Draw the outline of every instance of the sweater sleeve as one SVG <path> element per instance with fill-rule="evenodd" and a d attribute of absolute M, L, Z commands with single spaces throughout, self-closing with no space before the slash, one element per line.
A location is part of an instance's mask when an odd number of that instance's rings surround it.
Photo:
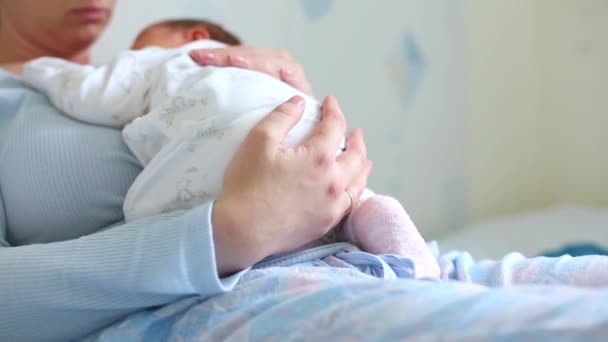
<path fill-rule="evenodd" d="M 162 215 L 118 226 L 74 240 L 44 244 L 10 247 L 6 237 L 7 223 L 0 196 L 0 279 L 0 340 L 72 340 L 93 332 L 132 313 L 146 308 L 170 303 L 184 296 L 197 295 L 205 298 L 231 289 L 239 279 L 240 273 L 220 280 L 216 266 L 211 223 L 212 202 L 188 211 Z"/>
<path fill-rule="evenodd" d="M 144 52 L 129 51 L 119 54 L 110 64 L 97 67 L 82 65 L 51 57 L 45 57 L 34 60 L 24 65 L 23 74 L 23 80 L 29 85 L 48 96 L 52 103 L 68 115 L 74 118 L 85 122 L 119 128 L 146 112 L 149 102 L 149 92 L 151 85 L 151 77 L 154 68 L 158 61 L 152 54 Z"/>

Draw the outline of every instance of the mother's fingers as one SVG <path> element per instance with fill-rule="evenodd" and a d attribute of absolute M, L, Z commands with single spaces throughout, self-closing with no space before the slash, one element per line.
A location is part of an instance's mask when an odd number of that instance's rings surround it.
<path fill-rule="evenodd" d="M 256 48 L 244 46 L 230 46 L 225 48 L 205 49 L 194 50 L 190 52 L 190 56 L 194 61 L 203 66 L 232 67 L 237 67 L 261 72 L 283 81 L 298 89 L 306 94 L 311 95 L 312 91 L 311 85 L 307 80 L 302 66 L 294 60 L 286 50 L 265 48 Z"/>
<path fill-rule="evenodd" d="M 363 166 L 350 184 L 346 187 L 345 192 L 345 196 L 342 196 L 342 200 L 340 206 L 341 212 L 347 213 L 357 206 L 360 198 L 363 192 L 367 185 L 367 181 L 372 169 L 372 165 L 373 165 L 371 161 L 366 160 Z M 352 194 L 352 202 L 350 196 Z"/>
<path fill-rule="evenodd" d="M 205 49 L 194 50 L 190 52 L 190 56 L 194 61 L 202 66 L 234 67 L 258 71 L 266 74 L 277 79 L 282 79 L 281 70 L 281 66 L 285 68 L 296 62 L 286 59 L 287 53 L 277 49 L 267 49 L 242 46 L 230 46 L 225 48 Z"/>
<path fill-rule="evenodd" d="M 367 152 L 365 144 L 363 138 L 363 133 L 361 129 L 356 129 L 349 133 L 346 142 L 346 148 L 344 153 L 340 154 L 337 158 L 337 162 L 342 170 L 354 170 L 358 168 L 362 167 L 363 163 L 367 160 Z"/>
<path fill-rule="evenodd" d="M 287 65 L 287 63 L 279 68 L 279 78 L 286 83 L 308 95 L 311 96 L 313 95 L 312 87 L 309 81 L 306 79 L 304 71 L 301 65 L 295 62 L 291 65 Z"/>
<path fill-rule="evenodd" d="M 227 48 L 203 49 L 192 50 L 189 55 L 198 64 L 205 66 L 213 66 L 224 67 L 231 66 L 248 68 L 248 58 L 245 56 L 255 54 L 255 50 L 252 48 L 243 49 L 243 47 L 225 47 Z"/>
<path fill-rule="evenodd" d="M 346 186 L 355 196 L 355 202 L 357 201 L 366 184 L 371 166 L 370 162 L 367 160 L 365 144 L 363 140 L 363 135 L 361 129 L 356 129 L 348 135 L 346 150 L 337 157 L 336 161 L 340 178 L 344 180 Z"/>
<path fill-rule="evenodd" d="M 340 148 L 346 129 L 346 124 L 344 116 L 335 97 L 330 96 L 324 99 L 324 100 L 321 112 L 321 120 L 314 130 L 312 134 L 304 144 L 315 152 L 327 156 L 335 156 L 335 152 Z"/>
<path fill-rule="evenodd" d="M 271 151 L 276 150 L 290 130 L 297 124 L 304 112 L 304 99 L 299 96 L 293 96 L 292 98 L 276 107 L 273 111 L 263 118 L 251 131 L 246 139 L 246 143 L 256 145 L 261 144 L 263 149 Z"/>

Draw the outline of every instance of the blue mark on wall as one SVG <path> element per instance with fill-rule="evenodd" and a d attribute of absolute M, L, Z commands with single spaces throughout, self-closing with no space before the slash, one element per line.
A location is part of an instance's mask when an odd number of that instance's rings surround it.
<path fill-rule="evenodd" d="M 309 20 L 317 20 L 327 15 L 330 11 L 334 3 L 334 0 L 300 0 L 305 14 Z"/>
<path fill-rule="evenodd" d="M 409 102 L 418 92 L 426 70 L 426 60 L 415 35 L 411 32 L 406 32 L 404 39 L 404 48 L 403 55 L 406 66 L 405 91 L 406 100 Z"/>
<path fill-rule="evenodd" d="M 401 37 L 392 51 L 386 65 L 389 77 L 393 86 L 398 92 L 399 97 L 401 98 L 406 106 L 410 105 L 420 90 L 428 67 L 427 59 L 420 44 L 419 43 L 417 37 L 413 32 L 407 31 Z"/>

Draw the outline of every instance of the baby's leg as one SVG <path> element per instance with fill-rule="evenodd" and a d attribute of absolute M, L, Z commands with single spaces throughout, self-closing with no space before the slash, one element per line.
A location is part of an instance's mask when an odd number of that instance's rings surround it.
<path fill-rule="evenodd" d="M 439 277 L 439 267 L 436 260 L 402 205 L 395 198 L 379 195 L 369 195 L 371 191 L 366 195 L 362 196 L 361 202 L 357 208 L 353 209 L 339 233 L 341 237 L 358 245 L 366 251 L 375 254 L 396 254 L 410 259 L 416 264 L 416 277 Z"/>

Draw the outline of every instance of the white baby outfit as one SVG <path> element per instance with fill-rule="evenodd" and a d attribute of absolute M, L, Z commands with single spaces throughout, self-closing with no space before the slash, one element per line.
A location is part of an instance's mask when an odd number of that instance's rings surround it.
<path fill-rule="evenodd" d="M 288 147 L 295 147 L 306 139 L 320 118 L 319 103 L 291 86 L 263 73 L 237 68 L 200 67 L 187 54 L 194 49 L 217 48 L 226 45 L 210 40 L 199 40 L 177 49 L 149 48 L 121 53 L 108 65 L 97 67 L 80 65 L 54 58 L 40 58 L 24 65 L 24 81 L 47 95 L 54 104 L 69 116 L 81 121 L 123 129 L 124 141 L 145 168 L 127 192 L 123 209 L 127 221 L 172 211 L 191 208 L 214 199 L 220 193 L 224 171 L 237 149 L 253 126 L 278 105 L 295 95 L 305 98 L 305 111 L 301 120 L 288 134 L 283 143 Z M 342 235 L 375 253 L 395 253 L 406 251 L 417 265 L 417 276 L 438 276 L 438 266 L 416 228 L 398 202 L 388 197 L 367 192 L 369 200 L 362 201 L 361 207 L 374 207 L 358 216 L 356 209 L 347 221 L 356 225 L 343 229 Z M 357 222 L 364 222 L 367 227 L 356 227 Z"/>

